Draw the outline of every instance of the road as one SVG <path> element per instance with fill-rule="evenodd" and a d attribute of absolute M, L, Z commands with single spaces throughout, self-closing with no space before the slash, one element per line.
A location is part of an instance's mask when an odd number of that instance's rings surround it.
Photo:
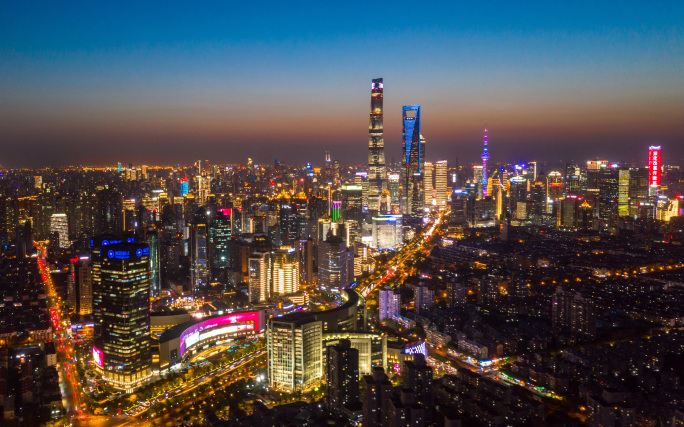
<path fill-rule="evenodd" d="M 53 324 L 53 339 L 55 343 L 57 354 L 57 367 L 62 395 L 62 402 L 68 417 L 74 425 L 90 425 L 89 421 L 94 420 L 92 413 L 87 406 L 81 380 L 76 368 L 75 353 L 73 340 L 64 333 L 69 323 L 68 315 L 61 303 L 60 297 L 57 293 L 45 261 L 45 246 L 43 242 L 38 243 L 39 254 L 38 263 L 41 275 L 45 284 L 48 297 L 48 306 Z"/>
<path fill-rule="evenodd" d="M 258 359 L 266 354 L 266 350 L 257 350 L 230 364 L 220 368 L 208 374 L 185 383 L 176 389 L 163 391 L 154 398 L 144 401 L 139 402 L 139 405 L 129 409 L 126 414 L 127 418 L 119 423 L 113 425 L 124 426 L 138 425 L 144 422 L 140 419 L 146 413 L 157 403 L 163 402 L 170 399 L 188 394 L 194 391 L 199 387 L 209 382 L 215 378 L 220 378 L 259 360 Z M 187 400 L 189 405 L 199 400 L 197 396 L 193 393 L 192 399 L 189 395 Z M 164 416 L 169 422 L 174 421 L 171 417 Z"/>
<path fill-rule="evenodd" d="M 448 211 L 440 213 L 431 225 L 421 234 L 401 249 L 387 265 L 380 279 L 373 280 L 365 286 L 361 287 L 358 291 L 362 296 L 366 297 L 389 279 L 395 276 L 396 271 L 409 259 L 418 252 L 424 249 L 426 244 L 434 235 L 444 216 L 448 215 Z"/>

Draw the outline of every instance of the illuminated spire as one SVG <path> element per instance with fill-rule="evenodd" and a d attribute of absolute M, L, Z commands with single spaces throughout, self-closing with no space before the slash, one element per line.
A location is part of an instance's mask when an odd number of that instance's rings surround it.
<path fill-rule="evenodd" d="M 481 155 L 483 168 L 482 173 L 483 178 L 482 180 L 483 190 L 483 194 L 486 198 L 487 194 L 488 174 L 487 165 L 489 157 L 488 149 L 487 134 L 486 122 L 485 121 L 484 138 L 484 150 L 482 156 Z"/>

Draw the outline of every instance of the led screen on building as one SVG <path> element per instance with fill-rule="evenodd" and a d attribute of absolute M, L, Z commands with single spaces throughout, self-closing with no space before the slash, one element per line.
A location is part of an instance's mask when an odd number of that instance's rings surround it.
<path fill-rule="evenodd" d="M 103 352 L 95 347 L 93 347 L 93 356 L 95 363 L 98 367 L 103 367 L 104 363 L 104 357 Z"/>
<path fill-rule="evenodd" d="M 649 173 L 649 186 L 660 186 L 661 155 L 660 146 L 649 146 L 649 159 L 648 163 Z"/>
<path fill-rule="evenodd" d="M 222 334 L 249 330 L 258 331 L 261 329 L 260 320 L 260 312 L 256 311 L 255 312 L 235 313 L 211 318 L 193 325 L 184 331 L 180 337 L 180 357 L 184 355 L 186 350 L 195 344 L 205 339 Z"/>

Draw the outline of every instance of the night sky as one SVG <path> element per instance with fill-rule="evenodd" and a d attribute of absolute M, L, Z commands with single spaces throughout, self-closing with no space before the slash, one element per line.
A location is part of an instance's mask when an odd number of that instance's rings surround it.
<path fill-rule="evenodd" d="M 196 2 L 64 2 L 4 1 L 0 1 L 0 164 L 4 167 L 135 164 L 190 163 L 199 158 L 216 162 L 246 162 L 247 157 L 270 163 L 277 157 L 288 162 L 321 164 L 326 148 L 341 162 L 366 163 L 371 78 L 385 78 L 385 141 L 387 162 L 401 156 L 401 105 L 420 104 L 428 160 L 445 159 L 463 164 L 477 160 L 481 151 L 482 127 L 488 121 L 491 162 L 534 160 L 583 160 L 602 158 L 645 165 L 648 145 L 662 145 L 664 163 L 681 164 L 684 157 L 684 1 L 636 2 L 443 2 L 208 2 L 199 10 Z"/>

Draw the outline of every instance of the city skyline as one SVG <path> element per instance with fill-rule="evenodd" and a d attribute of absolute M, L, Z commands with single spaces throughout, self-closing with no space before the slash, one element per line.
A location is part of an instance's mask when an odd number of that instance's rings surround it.
<path fill-rule="evenodd" d="M 125 163 L 187 163 L 188 158 L 212 158 L 218 163 L 241 162 L 248 156 L 263 164 L 276 158 L 296 164 L 323 158 L 326 149 L 343 163 L 363 164 L 367 148 L 368 81 L 382 75 L 386 87 L 384 102 L 385 155 L 388 164 L 401 158 L 401 105 L 420 104 L 424 112 L 424 132 L 428 136 L 428 160 L 446 159 L 464 164 L 477 162 L 481 151 L 481 130 L 486 120 L 491 135 L 492 163 L 532 160 L 583 160 L 597 157 L 640 164 L 648 145 L 662 145 L 665 162 L 679 164 L 684 156 L 682 112 L 684 108 L 682 21 L 684 10 L 677 2 L 656 9 L 635 1 L 618 9 L 607 5 L 548 5 L 525 9 L 502 3 L 483 5 L 438 5 L 418 10 L 406 26 L 402 4 L 372 10 L 360 5 L 338 10 L 325 5 L 270 6 L 270 13 L 261 14 L 247 6 L 215 7 L 188 13 L 181 8 L 158 9 L 152 5 L 112 10 L 49 6 L 37 11 L 26 5 L 12 4 L 2 18 L 0 89 L 0 132 L 4 154 L 0 162 L 5 168 Z"/>

